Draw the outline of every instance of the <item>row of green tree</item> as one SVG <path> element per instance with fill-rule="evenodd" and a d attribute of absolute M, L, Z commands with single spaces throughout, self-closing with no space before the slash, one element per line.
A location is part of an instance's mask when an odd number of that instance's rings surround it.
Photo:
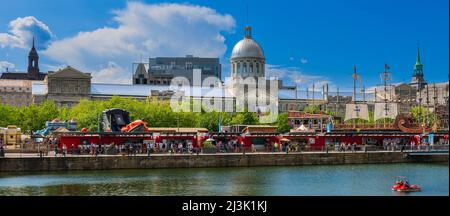
<path fill-rule="evenodd" d="M 77 129 L 86 128 L 90 131 L 96 131 L 98 124 L 98 118 L 102 111 L 112 108 L 120 108 L 128 111 L 132 120 L 143 119 L 148 122 L 149 127 L 201 127 L 209 129 L 211 131 L 218 131 L 220 126 L 239 124 L 252 125 L 259 124 L 258 116 L 254 113 L 245 111 L 236 113 L 214 112 L 204 112 L 174 112 L 171 108 L 169 101 L 163 101 L 150 98 L 146 100 L 139 100 L 131 98 L 126 98 L 115 96 L 108 100 L 82 100 L 77 104 L 70 108 L 66 107 L 59 108 L 54 101 L 49 101 L 39 104 L 35 104 L 18 108 L 5 105 L 0 105 L 0 126 L 15 125 L 21 128 L 24 132 L 29 133 L 34 132 L 45 127 L 45 122 L 57 118 L 64 121 L 73 119 L 77 121 Z M 272 125 L 278 125 L 281 133 L 289 130 L 289 127 L 286 114 L 283 114 L 278 117 L 278 121 Z"/>
<path fill-rule="evenodd" d="M 130 116 L 132 120 L 141 119 L 145 119 L 150 127 L 201 127 L 209 129 L 211 131 L 218 131 L 221 125 L 233 125 L 237 124 L 252 125 L 259 124 L 258 117 L 255 113 L 245 111 L 236 113 L 214 112 L 181 112 L 174 112 L 171 108 L 169 101 L 163 101 L 151 98 L 143 100 L 115 96 L 108 100 L 82 100 L 76 105 L 70 108 L 66 107 L 58 107 L 55 102 L 49 101 L 39 104 L 35 104 L 18 108 L 5 105 L 0 105 L 0 126 L 15 125 L 19 126 L 25 133 L 29 133 L 45 128 L 45 122 L 57 118 L 63 120 L 68 120 L 72 119 L 76 120 L 78 129 L 86 128 L 90 131 L 96 131 L 98 124 L 98 118 L 102 111 L 112 108 L 117 108 L 124 109 L 130 112 Z M 271 125 L 277 126 L 279 132 L 288 132 L 290 128 L 288 121 L 288 117 L 286 113 L 278 114 L 277 121 Z M 428 110 L 421 107 L 415 107 L 411 110 L 415 119 L 424 119 L 425 118 L 434 119 L 433 115 Z M 321 112 L 318 106 L 307 106 L 304 111 L 310 113 L 319 113 Z M 373 120 L 373 112 L 370 112 L 370 121 L 356 120 L 356 123 L 375 123 Z M 330 111 L 325 111 L 325 114 L 336 115 Z M 376 122 L 382 124 L 385 120 L 381 119 Z M 345 123 L 351 123 L 354 121 L 351 120 Z M 392 122 L 391 119 L 386 122 Z"/>

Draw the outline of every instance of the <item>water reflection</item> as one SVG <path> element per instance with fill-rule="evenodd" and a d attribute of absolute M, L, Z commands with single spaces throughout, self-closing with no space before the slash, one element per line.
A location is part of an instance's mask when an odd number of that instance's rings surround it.
<path fill-rule="evenodd" d="M 449 190 L 448 186 L 449 180 L 448 164 L 388 164 L 386 165 L 353 165 L 273 167 L 229 168 L 180 169 L 127 170 L 105 171 L 85 171 L 42 173 L 16 173 L 0 174 L 0 195 L 120 195 L 137 196 L 160 195 L 184 195 L 188 196 L 207 195 L 316 195 L 400 195 L 449 195 Z M 423 188 L 422 192 L 408 194 L 393 192 L 389 189 L 396 176 L 408 176 L 412 184 L 419 184 Z"/>

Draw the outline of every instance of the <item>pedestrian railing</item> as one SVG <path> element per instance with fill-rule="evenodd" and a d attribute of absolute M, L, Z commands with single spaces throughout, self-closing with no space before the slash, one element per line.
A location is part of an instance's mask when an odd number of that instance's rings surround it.
<path fill-rule="evenodd" d="M 337 153 L 371 152 L 414 152 L 449 151 L 449 145 L 397 145 L 391 146 L 369 145 L 348 145 L 344 146 L 336 145 L 316 146 L 300 145 L 288 145 L 277 148 L 272 147 L 261 150 L 257 150 L 253 148 L 243 148 L 239 147 L 235 148 L 217 148 L 216 151 L 205 151 L 205 153 L 220 153 L 224 154 L 231 153 L 301 153 L 314 152 Z M 147 155 L 155 155 L 170 154 L 183 155 L 198 154 L 203 152 L 200 148 L 166 149 L 153 149 L 148 152 L 146 148 L 130 149 L 117 149 L 113 148 L 109 149 L 103 148 L 105 149 L 85 149 L 81 151 L 74 149 L 67 150 L 57 149 L 56 156 L 54 149 L 50 151 L 41 151 L 36 154 L 40 157 L 44 156 L 65 157 L 72 157 L 92 155 L 92 156 L 105 155 L 117 155 L 130 156 L 146 154 Z"/>

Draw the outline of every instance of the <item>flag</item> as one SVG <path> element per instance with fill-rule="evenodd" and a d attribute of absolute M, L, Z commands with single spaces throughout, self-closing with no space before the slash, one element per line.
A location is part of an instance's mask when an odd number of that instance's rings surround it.
<path fill-rule="evenodd" d="M 386 70 L 390 69 L 389 65 L 387 64 L 385 64 L 385 68 Z"/>

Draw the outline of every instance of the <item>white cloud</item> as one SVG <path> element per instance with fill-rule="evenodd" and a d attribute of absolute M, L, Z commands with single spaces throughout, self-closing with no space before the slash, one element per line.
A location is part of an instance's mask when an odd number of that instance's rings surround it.
<path fill-rule="evenodd" d="M 3 72 L 7 71 L 5 70 L 8 69 L 8 71 L 13 71 L 13 70 L 15 67 L 16 66 L 12 63 L 5 61 L 0 61 L 0 73 Z"/>
<path fill-rule="evenodd" d="M 301 63 L 303 64 L 307 64 L 308 62 L 309 61 L 305 58 L 303 56 L 300 60 Z"/>
<path fill-rule="evenodd" d="M 287 85 L 298 85 L 300 88 L 305 87 L 312 88 L 313 83 L 316 87 L 316 90 L 318 90 L 318 87 L 322 88 L 322 86 L 328 83 L 330 87 L 332 84 L 328 79 L 328 78 L 323 76 L 307 75 L 300 69 L 296 67 L 285 67 L 278 65 L 274 65 L 266 64 L 266 77 L 277 77 L 281 80 Z"/>
<path fill-rule="evenodd" d="M 127 71 L 127 69 L 121 67 L 114 62 L 110 61 L 109 63 L 108 61 L 108 66 L 102 69 L 96 73 L 96 76 L 94 76 L 92 81 L 98 83 L 108 83 L 108 80 L 113 79 L 114 84 L 115 83 L 119 83 L 124 84 L 130 83 L 131 77 L 131 73 L 123 73 L 123 71 Z M 111 78 L 105 80 L 104 77 Z"/>
<path fill-rule="evenodd" d="M 47 25 L 41 21 L 32 16 L 25 17 L 20 17 L 14 20 L 9 23 L 9 33 L 0 33 L 0 47 L 3 48 L 8 46 L 12 48 L 30 48 L 33 35 L 35 38 L 36 49 L 44 49 L 48 46 L 50 42 L 54 37 L 53 33 L 52 33 Z"/>
<path fill-rule="evenodd" d="M 226 31 L 231 32 L 235 26 L 235 21 L 232 16 L 220 14 L 212 8 L 183 4 L 147 4 L 136 2 L 129 2 L 125 9 L 114 11 L 113 20 L 117 23 L 117 27 L 104 27 L 88 32 L 81 32 L 72 37 L 53 42 L 43 54 L 59 63 L 67 64 L 84 71 L 92 73 L 94 80 L 106 82 L 115 82 L 119 79 L 123 81 L 126 76 L 129 84 L 131 81 L 131 66 L 141 55 L 145 57 L 168 56 L 184 56 L 188 54 L 205 57 L 222 57 L 227 48 L 224 43 L 225 39 L 221 32 Z"/>
<path fill-rule="evenodd" d="M 67 67 L 67 65 L 63 64 L 57 64 L 55 65 L 51 64 L 47 64 L 43 62 L 41 63 L 40 61 L 40 66 L 43 67 L 44 67 L 49 71 L 58 71 L 60 69 Z"/>

